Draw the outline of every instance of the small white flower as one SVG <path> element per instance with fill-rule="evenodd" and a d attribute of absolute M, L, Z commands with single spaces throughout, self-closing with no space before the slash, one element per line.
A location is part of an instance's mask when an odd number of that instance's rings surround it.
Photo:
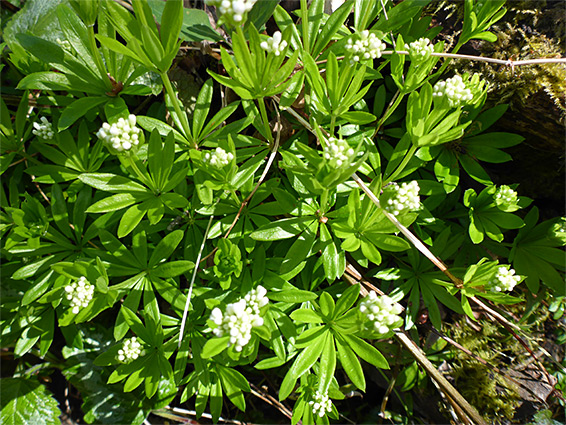
<path fill-rule="evenodd" d="M 503 185 L 499 187 L 494 196 L 495 202 L 497 205 L 508 206 L 513 206 L 517 204 L 518 200 L 517 192 L 512 189 L 507 185 Z"/>
<path fill-rule="evenodd" d="M 105 122 L 95 135 L 102 140 L 104 144 L 118 152 L 126 152 L 139 145 L 139 135 L 141 131 L 136 125 L 136 116 L 131 114 L 130 114 L 127 119 L 121 118 L 115 123 L 111 124 Z"/>
<path fill-rule="evenodd" d="M 54 130 L 53 132 L 52 124 L 44 116 L 40 118 L 41 123 L 35 122 L 33 123 L 33 127 L 32 133 L 40 138 L 48 140 L 53 139 L 54 135 Z"/>
<path fill-rule="evenodd" d="M 362 60 L 366 60 L 380 58 L 386 47 L 385 43 L 380 40 L 374 33 L 370 33 L 368 30 L 364 30 L 349 39 L 346 45 L 346 50 L 353 55 L 351 61 L 352 62 L 358 62 Z"/>
<path fill-rule="evenodd" d="M 416 181 L 412 181 L 408 183 L 402 183 L 400 186 L 396 183 L 392 183 L 385 187 L 381 196 L 381 205 L 386 211 L 394 215 L 398 215 L 405 210 L 413 211 L 419 209 L 420 205 L 419 191 L 420 189 Z"/>
<path fill-rule="evenodd" d="M 260 47 L 269 53 L 274 53 L 277 57 L 282 53 L 287 46 L 287 41 L 282 40 L 282 35 L 280 31 L 276 31 L 273 36 L 269 38 L 265 41 L 261 42 Z"/>
<path fill-rule="evenodd" d="M 205 0 L 205 3 L 210 6 L 215 6 L 220 15 L 225 19 L 225 21 L 232 25 L 236 25 L 241 23 L 246 13 L 252 9 L 257 0 Z"/>
<path fill-rule="evenodd" d="M 226 152 L 223 148 L 217 147 L 214 151 L 206 152 L 203 157 L 204 162 L 213 166 L 220 169 L 227 165 L 233 160 L 234 156 L 231 152 Z"/>
<path fill-rule="evenodd" d="M 509 269 L 504 266 L 502 266 L 497 269 L 497 272 L 494 278 L 490 280 L 485 288 L 493 292 L 511 291 L 521 280 L 521 276 L 515 274 L 515 269 Z"/>
<path fill-rule="evenodd" d="M 59 38 L 57 38 L 56 41 L 62 48 L 68 52 L 71 52 L 72 47 L 70 42 L 67 40 L 62 40 Z"/>
<path fill-rule="evenodd" d="M 351 161 L 355 153 L 354 149 L 350 146 L 346 140 L 330 137 L 327 142 L 327 145 L 324 149 L 323 156 L 327 161 L 330 167 L 335 169 L 340 168 L 345 165 L 350 167 Z"/>
<path fill-rule="evenodd" d="M 325 416 L 325 414 L 332 411 L 332 402 L 329 397 L 327 393 L 322 393 L 317 390 L 314 395 L 314 399 L 309 401 L 309 404 L 312 408 L 312 413 L 317 416 L 321 418 Z"/>
<path fill-rule="evenodd" d="M 450 107 L 455 108 L 468 103 L 472 101 L 474 97 L 472 92 L 463 80 L 461 76 L 457 75 L 444 81 L 440 81 L 435 84 L 433 91 L 433 97 L 440 98 L 446 98 Z"/>
<path fill-rule="evenodd" d="M 87 281 L 86 277 L 82 276 L 79 280 L 65 287 L 66 299 L 70 301 L 71 310 L 73 314 L 78 314 L 81 308 L 84 308 L 88 306 L 93 297 L 94 291 L 94 286 Z"/>
<path fill-rule="evenodd" d="M 409 51 L 409 55 L 412 61 L 422 61 L 430 57 L 434 50 L 434 45 L 430 44 L 430 40 L 427 38 L 422 38 L 404 46 Z"/>
<path fill-rule="evenodd" d="M 400 322 L 401 318 L 399 315 L 402 311 L 402 306 L 386 295 L 378 296 L 375 291 L 371 291 L 365 299 L 361 302 L 359 307 L 360 311 L 368 320 L 372 322 L 373 326 L 380 334 L 384 334 L 396 328 L 396 324 Z"/>
<path fill-rule="evenodd" d="M 267 292 L 261 285 L 252 290 L 237 302 L 228 304 L 224 313 L 218 308 L 214 308 L 211 314 L 210 319 L 217 327 L 213 329 L 214 335 L 218 337 L 229 335 L 230 339 L 228 345 L 234 346 L 236 351 L 241 352 L 244 346 L 248 344 L 251 339 L 251 331 L 253 327 L 258 327 L 263 325 L 263 320 L 260 309 L 268 303 Z"/>
<path fill-rule="evenodd" d="M 139 343 L 136 336 L 132 337 L 132 338 L 125 340 L 120 350 L 118 350 L 118 355 L 117 357 L 119 361 L 124 363 L 128 363 L 134 360 L 143 355 L 142 351 L 142 347 L 140 341 Z"/>

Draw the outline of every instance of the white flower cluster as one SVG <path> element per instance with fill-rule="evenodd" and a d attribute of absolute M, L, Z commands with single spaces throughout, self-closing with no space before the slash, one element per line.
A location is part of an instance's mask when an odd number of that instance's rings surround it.
<path fill-rule="evenodd" d="M 342 167 L 345 163 L 349 164 L 355 152 L 353 148 L 349 145 L 347 141 L 342 139 L 337 139 L 333 137 L 330 137 L 327 142 L 327 145 L 324 150 L 323 157 L 327 160 L 330 167 L 335 169 Z"/>
<path fill-rule="evenodd" d="M 399 186 L 397 183 L 392 183 L 384 188 L 382 196 L 382 207 L 388 212 L 394 215 L 398 215 L 405 210 L 417 210 L 420 206 L 419 190 L 420 190 L 418 183 L 415 180 L 408 183 L 403 183 Z"/>
<path fill-rule="evenodd" d="M 517 192 L 511 189 L 508 185 L 503 185 L 499 187 L 494 196 L 495 201 L 497 205 L 511 206 L 516 205 L 518 200 Z"/>
<path fill-rule="evenodd" d="M 521 276 L 515 274 L 515 269 L 509 269 L 509 271 L 506 267 L 502 266 L 498 268 L 495 277 L 488 282 L 487 287 L 491 292 L 495 292 L 510 291 L 520 282 Z"/>
<path fill-rule="evenodd" d="M 332 402 L 329 397 L 328 394 L 324 394 L 318 391 L 316 391 L 315 395 L 313 400 L 309 401 L 309 405 L 311 405 L 313 414 L 320 417 L 324 417 L 326 413 L 331 412 L 332 408 Z"/>
<path fill-rule="evenodd" d="M 119 152 L 129 151 L 133 147 L 139 145 L 139 134 L 141 130 L 136 125 L 136 116 L 131 114 L 127 119 L 121 118 L 114 124 L 104 123 L 96 134 L 98 138 L 102 140 L 105 144 Z"/>
<path fill-rule="evenodd" d="M 127 363 L 137 359 L 142 353 L 142 347 L 140 341 L 139 343 L 136 336 L 132 337 L 132 338 L 125 340 L 120 350 L 118 350 L 118 355 L 117 357 L 120 362 Z"/>
<path fill-rule="evenodd" d="M 220 169 L 227 165 L 233 160 L 234 156 L 231 152 L 226 152 L 223 148 L 217 147 L 214 151 L 205 153 L 203 157 L 204 162 L 213 166 Z"/>
<path fill-rule="evenodd" d="M 269 53 L 274 53 L 277 57 L 282 53 L 287 46 L 287 41 L 282 40 L 282 35 L 280 31 L 276 31 L 273 36 L 269 38 L 265 41 L 261 42 L 260 47 Z"/>
<path fill-rule="evenodd" d="M 386 295 L 378 296 L 375 291 L 371 291 L 367 297 L 360 303 L 360 311 L 365 315 L 368 320 L 373 322 L 374 329 L 381 334 L 384 334 L 395 328 L 395 324 L 399 322 L 402 318 L 398 315 L 403 311 L 402 306 Z"/>
<path fill-rule="evenodd" d="M 205 0 L 205 4 L 212 6 L 216 6 L 221 15 L 230 23 L 235 23 L 237 24 L 242 22 L 245 14 L 251 10 L 257 0 Z"/>
<path fill-rule="evenodd" d="M 434 50 L 434 45 L 430 43 L 429 39 L 424 37 L 409 44 L 406 44 L 405 47 L 409 52 L 410 60 L 417 61 L 421 61 L 429 58 Z"/>
<path fill-rule="evenodd" d="M 94 292 L 94 286 L 87 281 L 86 277 L 82 276 L 79 280 L 65 287 L 66 296 L 67 300 L 71 301 L 72 313 L 77 315 L 82 307 L 87 307 L 92 299 Z"/>
<path fill-rule="evenodd" d="M 32 133 L 37 136 L 44 139 L 52 139 L 54 135 L 54 132 L 52 128 L 52 124 L 48 121 L 46 117 L 41 117 L 40 122 L 42 123 L 34 122 L 33 127 Z"/>
<path fill-rule="evenodd" d="M 374 33 L 370 33 L 367 29 L 359 33 L 359 38 L 355 41 L 353 37 L 349 39 L 346 45 L 346 50 L 352 54 L 353 53 L 352 62 L 358 62 L 361 60 L 366 60 L 380 58 L 383 50 L 385 50 L 386 46 Z"/>
<path fill-rule="evenodd" d="M 260 314 L 260 309 L 268 303 L 268 298 L 265 296 L 267 292 L 264 287 L 258 286 L 257 288 L 249 292 L 245 297 L 234 303 L 227 304 L 224 314 L 218 307 L 213 309 L 211 313 L 210 320 L 215 323 L 218 327 L 213 330 L 214 336 L 221 337 L 225 335 L 230 335 L 229 346 L 234 345 L 236 351 L 241 352 L 244 346 L 247 345 L 251 338 L 251 331 L 253 327 L 258 327 L 263 325 L 263 319 Z"/>
<path fill-rule="evenodd" d="M 455 108 L 467 103 L 474 99 L 473 93 L 459 75 L 455 75 L 455 76 L 444 81 L 440 81 L 435 84 L 433 91 L 433 97 L 441 98 L 444 97 L 446 98 L 450 107 Z"/>

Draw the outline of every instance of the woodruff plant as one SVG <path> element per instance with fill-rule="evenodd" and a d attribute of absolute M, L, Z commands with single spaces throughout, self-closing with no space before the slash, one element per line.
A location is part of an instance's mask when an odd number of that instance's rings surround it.
<path fill-rule="evenodd" d="M 276 2 L 243 0 L 206 1 L 223 28 L 213 28 L 203 10 L 183 9 L 182 0 L 154 1 L 132 0 L 130 9 L 110 0 L 85 0 L 49 4 L 44 19 L 53 19 L 55 29 L 50 34 L 39 25 L 26 27 L 14 17 L 6 29 L 8 67 L 23 74 L 16 89 L 22 100 L 16 108 L 1 100 L 2 346 L 23 363 L 32 355 L 59 369 L 81 392 L 86 422 L 141 423 L 150 412 L 171 416 L 173 399 L 218 421 L 226 400 L 245 412 L 247 395 L 263 370 L 270 370 L 271 392 L 292 405 L 291 423 L 325 424 L 347 410 L 350 390 L 365 391 L 368 366 L 385 372 L 405 366 L 388 352 L 395 337 L 476 424 L 485 421 L 434 369 L 418 345 L 417 319 L 424 308 L 434 329 L 443 330 L 442 310 L 475 319 L 471 304 L 517 304 L 525 297 L 564 297 L 564 220 L 539 221 L 538 211 L 512 182 L 497 186 L 481 164 L 511 161 L 504 149 L 522 142 L 522 136 L 488 130 L 507 109 L 501 105 L 485 109 L 488 85 L 479 75 L 443 75 L 444 42 L 435 40 L 440 32 L 422 12 L 428 1 L 347 0 L 330 15 L 324 14 L 324 0 L 304 1 L 294 17 Z M 221 49 L 208 71 L 189 115 L 169 77 L 183 42 L 216 41 Z M 503 1 L 465 1 L 464 28 L 455 50 L 472 39 L 493 40 L 488 28 L 504 14 Z M 22 381 L 33 389 L 19 394 L 2 408 L 3 422 L 17 417 L 32 418 L 36 406 L 19 403 L 29 395 L 50 399 L 20 371 L 9 385 Z M 30 1 L 18 15 L 32 14 L 40 1 Z M 104 403 L 110 393 L 121 407 L 119 411 Z M 218 107 L 219 92 L 225 99 L 241 98 Z M 267 35 L 268 19 L 277 30 Z"/>

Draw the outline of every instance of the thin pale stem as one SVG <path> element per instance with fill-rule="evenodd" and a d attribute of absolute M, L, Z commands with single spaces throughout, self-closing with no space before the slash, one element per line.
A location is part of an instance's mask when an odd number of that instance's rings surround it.
<path fill-rule="evenodd" d="M 508 66 L 512 68 L 516 66 L 557 63 L 566 64 L 566 58 L 543 58 L 523 60 L 513 60 L 509 59 L 505 60 L 486 57 L 451 53 L 434 52 L 430 55 L 444 58 L 448 58 L 470 60 L 498 64 Z M 402 55 L 409 55 L 409 51 L 401 51 L 387 50 L 382 52 L 382 55 L 394 54 L 395 53 Z"/>
<path fill-rule="evenodd" d="M 404 331 L 397 331 L 395 334 L 396 338 L 411 354 L 419 364 L 427 373 L 437 383 L 444 393 L 457 403 L 457 404 L 473 422 L 475 425 L 488 425 L 477 411 L 446 379 L 434 366 L 429 360 L 426 355 Z"/>
<path fill-rule="evenodd" d="M 199 251 L 195 264 L 188 292 L 182 319 L 180 329 L 178 345 L 179 349 L 181 346 L 185 327 L 193 289 L 200 261 L 205 245 L 208 235 L 214 216 L 210 216 L 210 217 Z"/>
<path fill-rule="evenodd" d="M 456 278 L 448 269 L 446 265 L 439 259 L 414 235 L 403 225 L 399 222 L 395 216 L 383 210 L 384 215 L 395 225 L 400 232 L 404 234 L 415 247 L 434 264 L 460 289 L 463 285 L 461 279 Z M 377 197 L 361 179 L 356 174 L 352 174 L 352 178 L 377 207 L 382 208 Z"/>

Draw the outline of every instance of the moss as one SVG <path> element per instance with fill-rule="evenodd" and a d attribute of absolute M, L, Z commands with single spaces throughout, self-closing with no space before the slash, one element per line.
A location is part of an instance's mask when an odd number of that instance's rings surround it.
<path fill-rule="evenodd" d="M 512 419 L 521 402 L 517 387 L 502 376 L 483 364 L 459 350 L 454 350 L 455 358 L 452 364 L 453 370 L 451 374 L 456 388 L 484 417 L 490 423 L 499 422 Z M 480 321 L 481 330 L 477 332 L 470 328 L 465 322 L 464 318 L 450 327 L 450 332 L 455 340 L 468 350 L 500 369 L 504 368 L 503 359 L 509 357 L 516 357 L 523 354 L 523 350 L 513 338 L 502 334 L 502 330 L 490 322 L 486 321 Z"/>

